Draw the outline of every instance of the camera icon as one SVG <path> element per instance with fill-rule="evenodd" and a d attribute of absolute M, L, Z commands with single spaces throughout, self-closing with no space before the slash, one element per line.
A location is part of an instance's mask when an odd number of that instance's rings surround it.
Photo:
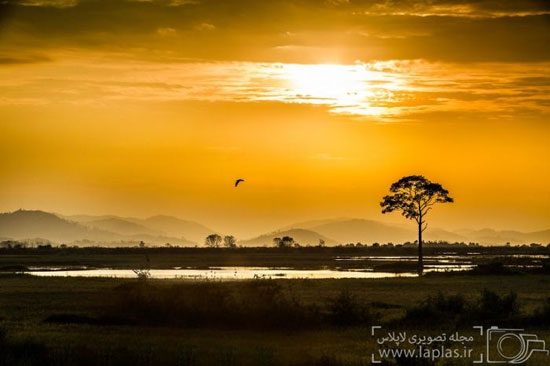
<path fill-rule="evenodd" d="M 546 345 L 544 340 L 538 339 L 538 335 L 523 333 L 524 329 L 503 329 L 494 326 L 486 330 L 487 352 L 486 363 L 499 363 L 520 364 L 525 362 L 531 357 L 534 352 L 542 352 L 548 355 L 550 351 L 546 349 Z"/>

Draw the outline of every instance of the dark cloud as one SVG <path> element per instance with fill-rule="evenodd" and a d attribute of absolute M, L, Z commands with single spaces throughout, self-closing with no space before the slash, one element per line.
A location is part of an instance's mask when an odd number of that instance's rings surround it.
<path fill-rule="evenodd" d="M 511 81 L 511 84 L 521 86 L 544 86 L 550 88 L 550 76 L 543 76 L 539 77 L 530 77 L 516 78 L 515 80 Z"/>
<path fill-rule="evenodd" d="M 431 15 L 449 15 L 459 17 L 487 17 L 532 15 L 550 12 L 550 4 L 545 0 L 509 0 L 505 1 L 497 0 L 380 0 L 376 1 L 368 0 L 350 0 L 346 5 L 368 13 L 374 14 L 397 15 L 395 14 L 420 16 Z"/>
<path fill-rule="evenodd" d="M 28 64 L 53 61 L 48 57 L 40 55 L 18 56 L 8 56 L 0 54 L 0 65 L 9 65 Z"/>
<path fill-rule="evenodd" d="M 10 10 L 1 20 L 0 39 L 6 47 L 15 49 L 78 48 L 115 52 L 137 58 L 154 58 L 167 61 L 189 59 L 306 62 L 324 61 L 338 58 L 342 62 L 397 59 L 424 59 L 462 62 L 485 61 L 516 62 L 550 60 L 550 34 L 550 2 L 534 0 L 488 1 L 474 0 L 378 1 L 366 0 L 346 1 L 280 0 L 268 1 L 246 0 L 158 0 L 144 1 L 100 0 L 8 0 L 0 4 L 0 13 Z"/>

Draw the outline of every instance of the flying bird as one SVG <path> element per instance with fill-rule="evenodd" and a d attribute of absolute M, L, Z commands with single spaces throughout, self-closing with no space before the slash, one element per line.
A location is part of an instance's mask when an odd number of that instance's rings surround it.
<path fill-rule="evenodd" d="M 244 179 L 240 179 L 240 178 L 236 180 L 235 183 L 235 187 L 236 187 L 240 184 L 238 183 L 244 182 Z"/>

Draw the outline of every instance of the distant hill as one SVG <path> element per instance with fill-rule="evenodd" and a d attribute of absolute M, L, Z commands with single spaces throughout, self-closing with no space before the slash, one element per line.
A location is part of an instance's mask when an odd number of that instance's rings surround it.
<path fill-rule="evenodd" d="M 341 219 L 329 219 L 306 221 L 290 225 L 283 229 L 291 228 L 296 229 L 301 228 L 313 231 L 335 240 L 338 244 L 355 243 L 359 242 L 369 244 L 376 242 L 383 243 L 402 243 L 408 241 L 412 242 L 416 240 L 418 235 L 415 226 L 411 222 L 410 229 L 403 226 L 392 225 L 373 220 L 339 218 Z M 423 235 L 424 240 L 435 241 L 464 242 L 477 242 L 484 245 L 504 244 L 508 242 L 512 244 L 529 244 L 534 242 L 544 244 L 550 243 L 550 230 L 546 230 L 527 233 L 508 230 L 500 231 L 492 229 L 451 231 L 438 228 L 428 228 Z"/>
<path fill-rule="evenodd" d="M 103 220 L 114 218 L 120 218 L 120 217 L 113 215 L 65 215 L 54 213 L 56 215 L 67 220 L 82 223 L 86 223 L 94 221 Z"/>
<path fill-rule="evenodd" d="M 273 239 L 276 237 L 290 236 L 298 243 L 301 245 L 318 245 L 320 239 L 324 240 L 326 245 L 332 245 L 336 244 L 336 241 L 312 230 L 300 229 L 291 229 L 287 230 L 278 231 L 262 235 L 251 239 L 239 241 L 238 245 L 249 246 L 273 246 Z"/>
<path fill-rule="evenodd" d="M 533 242 L 545 244 L 550 244 L 550 229 L 546 229 L 548 230 L 544 230 L 532 232 L 526 234 L 529 242 Z"/>
<path fill-rule="evenodd" d="M 55 243 L 97 245 L 115 246 L 122 245 L 134 245 L 143 240 L 148 244 L 161 245 L 168 243 L 176 245 L 189 245 L 194 244 L 187 239 L 167 236 L 137 224 L 120 219 L 112 218 L 104 218 L 100 220 L 93 220 L 81 223 L 70 220 L 48 212 L 38 211 L 19 210 L 13 212 L 0 214 L 0 237 L 10 238 L 15 240 L 36 241 L 36 238 L 42 238 L 47 241 L 51 241 Z"/>
<path fill-rule="evenodd" d="M 58 242 L 69 242 L 86 238 L 90 240 L 107 240 L 112 234 L 101 230 L 89 228 L 81 224 L 64 219 L 56 215 L 42 211 L 33 211 L 19 210 L 14 212 L 0 214 L 0 235 L 4 237 L 8 237 L 19 240 L 24 239 L 36 238 L 38 237 Z"/>
<path fill-rule="evenodd" d="M 352 220 L 351 218 L 333 218 L 331 219 L 320 219 L 304 221 L 291 224 L 280 228 L 280 230 L 286 230 L 298 228 L 310 229 L 316 227 L 327 224 L 332 224 L 345 221 Z"/>
<path fill-rule="evenodd" d="M 310 229 L 332 238 L 341 243 L 370 243 L 377 242 L 381 243 L 392 242 L 396 243 L 406 241 L 414 241 L 414 230 L 409 230 L 398 227 L 385 224 L 374 220 L 358 219 L 347 219 L 326 223 L 316 226 L 311 227 Z"/>
<path fill-rule="evenodd" d="M 140 221 L 141 223 L 149 228 L 163 232 L 170 236 L 183 236 L 188 239 L 199 244 L 202 244 L 207 236 L 217 232 L 196 222 L 184 220 L 175 217 L 162 215 L 156 215 Z"/>
<path fill-rule="evenodd" d="M 87 222 L 86 225 L 95 228 L 123 235 L 161 235 L 165 234 L 161 231 L 154 230 L 134 222 L 119 218 L 108 218 L 97 220 Z"/>
<path fill-rule="evenodd" d="M 468 237 L 458 233 L 442 229 L 436 228 L 428 228 L 423 234 L 423 239 L 429 241 L 437 241 L 460 242 L 468 242 L 473 241 L 468 239 Z M 417 231 L 414 231 L 415 239 L 417 236 Z"/>
<path fill-rule="evenodd" d="M 83 215 L 66 216 L 72 220 L 77 221 L 88 226 L 93 226 L 125 235 L 160 235 L 168 237 L 184 238 L 195 244 L 203 244 L 204 240 L 209 234 L 216 233 L 216 231 L 198 223 L 193 221 L 183 220 L 172 216 L 160 215 L 153 216 L 145 219 L 130 217 L 121 217 L 113 215 L 103 215 L 99 216 Z"/>
<path fill-rule="evenodd" d="M 37 242 L 37 238 L 56 243 L 87 245 L 124 246 L 135 245 L 141 241 L 154 245 L 163 245 L 167 243 L 174 245 L 202 245 L 205 237 L 215 231 L 198 223 L 169 216 L 158 215 L 143 219 L 110 215 L 96 216 L 87 215 L 63 216 L 42 211 L 17 210 L 13 212 L 0 214 L 0 238 Z M 283 228 L 251 239 L 239 241 L 240 246 L 272 246 L 274 237 L 290 236 L 303 245 L 317 245 L 320 239 L 324 240 L 326 245 L 334 245 L 360 242 L 366 244 L 390 242 L 394 243 L 413 242 L 417 237 L 415 225 L 401 226 L 383 223 L 375 220 L 341 218 L 306 221 L 288 226 Z M 465 229 L 453 231 L 436 228 L 429 228 L 424 234 L 424 240 L 437 241 L 442 240 L 452 242 L 477 242 L 483 245 L 523 244 L 538 243 L 546 245 L 550 242 L 550 229 L 532 232 L 523 232 L 511 230 L 496 230 L 488 228 L 477 230 Z"/>
<path fill-rule="evenodd" d="M 512 244 L 526 244 L 535 243 L 546 244 L 550 243 L 550 230 L 545 230 L 526 233 L 512 230 L 504 230 L 500 231 L 488 228 L 478 230 L 463 230 L 457 231 L 463 236 L 468 238 L 472 241 L 490 245 L 493 244 L 504 244 L 508 242 Z"/>

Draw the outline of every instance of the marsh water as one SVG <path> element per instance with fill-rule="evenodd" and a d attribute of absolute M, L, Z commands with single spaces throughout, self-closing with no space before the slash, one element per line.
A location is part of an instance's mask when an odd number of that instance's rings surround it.
<path fill-rule="evenodd" d="M 228 280 L 241 280 L 263 278 L 300 279 L 327 279 L 354 278 L 371 279 L 397 277 L 411 277 L 416 276 L 413 270 L 399 270 L 400 264 L 418 261 L 416 256 L 336 256 L 333 260 L 334 265 L 329 268 L 317 269 L 302 269 L 286 267 L 265 267 L 237 266 L 198 268 L 183 268 L 179 267 L 159 269 L 152 269 L 148 271 L 151 278 L 162 279 L 180 279 L 199 280 L 203 279 Z M 31 268 L 25 273 L 36 276 L 75 277 L 98 277 L 133 278 L 138 275 L 131 269 L 75 267 L 47 267 Z M 425 256 L 425 272 L 459 271 L 468 270 L 475 266 L 470 259 L 463 256 L 453 255 Z M 389 270 L 379 270 L 376 265 L 380 263 L 392 264 L 396 268 Z"/>
<path fill-rule="evenodd" d="M 340 279 L 344 278 L 373 279 L 397 277 L 414 277 L 414 263 L 418 260 L 416 256 L 337 256 L 332 258 L 333 265 L 320 268 L 265 267 L 251 266 L 224 266 L 197 268 L 185 267 L 177 267 L 147 270 L 150 277 L 157 279 L 210 280 L 282 279 Z M 29 267 L 25 273 L 35 276 L 68 277 L 97 277 L 120 278 L 134 278 L 138 276 L 133 269 L 109 268 L 77 267 L 47 267 Z M 487 256 L 469 252 L 466 256 L 453 254 L 428 256 L 424 256 L 425 272 L 447 272 L 471 270 L 477 263 L 497 258 L 493 256 Z M 513 255 L 499 258 L 505 258 L 519 260 L 525 259 L 530 263 L 526 266 L 537 266 L 540 261 L 549 257 L 545 255 Z M 384 269 L 383 265 L 386 265 L 388 269 Z"/>
<path fill-rule="evenodd" d="M 349 278 L 384 278 L 400 276 L 405 277 L 415 276 L 410 273 L 397 273 L 350 270 L 319 270 L 263 267 L 217 267 L 206 269 L 177 268 L 169 269 L 153 269 L 149 270 L 151 278 L 160 279 L 219 280 L 273 279 L 279 278 L 286 279 L 297 279 L 302 278 L 306 279 Z M 138 275 L 132 270 L 128 269 L 76 269 L 72 270 L 64 269 L 46 269 L 32 270 L 25 273 L 38 276 L 70 277 L 74 276 L 81 277 L 102 277 L 125 278 L 134 278 Z"/>

